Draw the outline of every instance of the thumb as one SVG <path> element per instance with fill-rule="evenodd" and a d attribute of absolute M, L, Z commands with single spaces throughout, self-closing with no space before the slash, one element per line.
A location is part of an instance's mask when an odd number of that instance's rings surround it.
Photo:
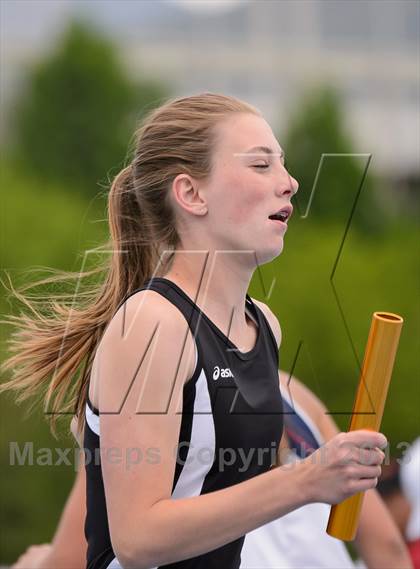
<path fill-rule="evenodd" d="M 361 446 L 365 448 L 373 448 L 378 447 L 381 449 L 387 447 L 388 443 L 387 438 L 382 433 L 365 429 L 361 429 L 347 433 L 347 441 L 356 445 Z"/>

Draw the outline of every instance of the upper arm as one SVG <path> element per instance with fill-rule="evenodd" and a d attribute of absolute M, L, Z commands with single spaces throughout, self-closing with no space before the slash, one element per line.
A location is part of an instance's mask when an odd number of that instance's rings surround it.
<path fill-rule="evenodd" d="M 359 524 L 354 543 L 359 554 L 367 567 L 411 567 L 409 553 L 399 529 L 392 515 L 376 489 L 369 489 L 365 494 L 361 508 Z"/>
<path fill-rule="evenodd" d="M 78 429 L 78 426 L 77 417 L 73 415 L 70 426 L 70 431 L 80 448 L 83 448 L 83 443 L 82 439 L 81 434 Z"/>
<path fill-rule="evenodd" d="M 275 337 L 278 347 L 280 347 L 282 339 L 282 333 L 280 324 L 278 319 L 271 309 L 264 303 L 256 299 L 252 298 L 252 301 L 259 306 L 259 307 L 263 312 L 268 322 Z"/>
<path fill-rule="evenodd" d="M 77 475 L 72 488 L 61 515 L 58 525 L 51 543 L 51 548 L 41 567 L 49 567 L 63 568 L 72 567 L 83 567 L 86 563 L 86 551 L 87 545 L 84 530 L 84 524 L 86 513 L 85 501 L 86 487 L 84 460 L 83 450 L 80 450 Z"/>
<path fill-rule="evenodd" d="M 142 291 L 127 307 L 127 311 L 120 309 L 109 326 L 101 342 L 98 358 L 97 391 L 100 414 L 100 433 L 101 461 L 111 538 L 116 551 L 124 550 L 139 519 L 146 520 L 147 510 L 155 503 L 171 496 L 176 460 L 175 450 L 178 443 L 181 419 L 183 385 L 191 374 L 191 364 L 194 360 L 194 341 L 186 320 L 176 307 L 163 297 L 152 291 Z"/>

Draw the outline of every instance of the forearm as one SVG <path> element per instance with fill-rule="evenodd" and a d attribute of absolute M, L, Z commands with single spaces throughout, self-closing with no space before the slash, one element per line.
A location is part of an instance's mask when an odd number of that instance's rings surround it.
<path fill-rule="evenodd" d="M 124 567 L 138 569 L 162 565 L 199 555 L 222 546 L 242 536 L 248 532 L 283 515 L 309 502 L 311 498 L 306 491 L 307 486 L 305 468 L 295 464 L 293 467 L 277 468 L 249 480 L 222 490 L 190 498 L 172 500 L 168 499 L 157 502 L 149 511 L 146 522 L 142 524 L 142 542 L 121 544 L 120 553 Z M 138 538 L 140 533 L 136 532 L 131 538 Z M 140 522 L 134 526 L 139 527 Z"/>
<path fill-rule="evenodd" d="M 85 567 L 86 563 L 86 552 L 87 546 L 84 534 L 85 506 L 85 470 L 82 458 L 81 463 L 72 489 L 66 503 L 51 545 L 51 549 L 43 564 L 43 568 L 48 569 L 77 569 Z"/>
<path fill-rule="evenodd" d="M 365 493 L 360 519 L 359 527 L 355 542 L 355 545 L 361 558 L 369 569 L 389 569 L 390 566 L 394 569 L 412 569 L 413 567 L 408 550 L 401 535 L 388 510 L 376 490 L 370 490 Z"/>

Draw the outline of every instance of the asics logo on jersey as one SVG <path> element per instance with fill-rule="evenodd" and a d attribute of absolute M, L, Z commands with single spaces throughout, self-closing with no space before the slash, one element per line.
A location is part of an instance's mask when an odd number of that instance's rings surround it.
<path fill-rule="evenodd" d="M 215 381 L 219 379 L 219 377 L 224 378 L 234 377 L 232 372 L 230 368 L 220 368 L 219 366 L 215 366 L 214 368 L 213 375 L 213 380 L 215 380 Z"/>

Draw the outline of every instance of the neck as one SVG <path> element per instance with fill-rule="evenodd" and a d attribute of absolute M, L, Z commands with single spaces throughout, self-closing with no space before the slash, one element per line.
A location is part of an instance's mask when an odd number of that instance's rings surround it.
<path fill-rule="evenodd" d="M 176 251 L 170 268 L 163 276 L 178 284 L 196 303 L 223 331 L 230 330 L 231 334 L 241 336 L 248 326 L 245 315 L 245 307 L 246 295 L 255 265 L 255 258 L 251 252 L 247 251 L 243 252 L 189 251 Z M 251 266 L 254 260 L 254 267 Z"/>

